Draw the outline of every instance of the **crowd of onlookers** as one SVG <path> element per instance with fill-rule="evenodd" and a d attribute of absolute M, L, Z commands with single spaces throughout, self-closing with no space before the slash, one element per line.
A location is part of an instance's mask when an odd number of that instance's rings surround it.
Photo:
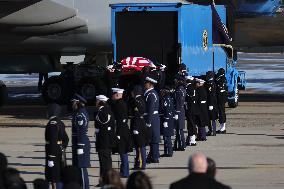
<path fill-rule="evenodd" d="M 189 159 L 188 166 L 189 175 L 179 181 L 175 182 L 170 185 L 170 189 L 181 189 L 185 188 L 202 189 L 218 189 L 230 189 L 230 187 L 223 184 L 215 180 L 216 170 L 216 165 L 213 159 L 207 157 L 201 153 L 197 153 L 192 155 Z M 137 171 L 132 173 L 127 180 L 125 185 L 122 180 L 119 173 L 114 169 L 110 169 L 107 173 L 103 175 L 102 180 L 102 189 L 152 189 L 153 187 L 150 179 L 147 174 L 142 171 Z M 3 153 L 0 153 L 0 189 L 28 189 L 24 180 L 21 176 L 19 171 L 14 168 L 8 167 L 8 161 L 6 157 Z M 63 189 L 83 189 L 80 185 L 80 181 L 81 177 L 80 172 L 77 167 L 71 166 L 65 166 L 62 171 L 62 181 Z M 40 178 L 33 180 L 33 189 L 49 189 L 49 184 L 46 180 Z"/>

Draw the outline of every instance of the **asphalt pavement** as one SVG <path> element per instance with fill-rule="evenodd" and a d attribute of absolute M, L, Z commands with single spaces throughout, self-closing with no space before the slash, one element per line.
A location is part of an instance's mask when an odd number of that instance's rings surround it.
<path fill-rule="evenodd" d="M 154 189 L 161 189 L 168 188 L 171 183 L 187 175 L 187 167 L 188 157 L 195 152 L 202 152 L 216 161 L 218 169 L 217 179 L 235 189 L 239 189 L 243 188 L 250 189 L 284 189 L 284 102 L 241 102 L 238 108 L 234 109 L 227 108 L 228 121 L 227 124 L 227 134 L 209 137 L 206 142 L 198 142 L 197 147 L 188 147 L 185 152 L 175 152 L 173 158 L 161 158 L 160 164 L 150 164 L 145 172 L 149 174 L 154 185 Z M 0 109 L 0 151 L 5 153 L 8 157 L 9 161 L 9 166 L 19 169 L 30 189 L 31 183 L 35 178 L 44 178 L 44 127 L 47 122 L 45 118 L 45 107 L 41 105 L 9 105 Z M 90 184 L 93 186 L 98 183 L 99 169 L 98 157 L 95 151 L 93 121 L 90 122 L 89 136 L 92 142 L 91 167 L 89 170 L 90 176 Z M 113 155 L 113 165 L 116 169 L 120 163 L 117 155 Z M 67 130 L 70 137 L 71 123 L 66 116 L 64 121 L 68 127 Z M 69 145 L 68 150 L 68 163 L 71 164 L 71 148 Z M 135 154 L 131 153 L 130 162 L 130 167 L 133 167 L 134 155 Z M 161 154 L 163 148 L 160 146 Z"/>

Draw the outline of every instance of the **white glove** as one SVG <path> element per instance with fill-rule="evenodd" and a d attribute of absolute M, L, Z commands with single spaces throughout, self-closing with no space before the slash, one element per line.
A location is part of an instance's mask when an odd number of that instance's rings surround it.
<path fill-rule="evenodd" d="M 120 136 L 118 136 L 117 137 L 120 141 Z"/>
<path fill-rule="evenodd" d="M 48 161 L 48 167 L 51 167 L 49 168 L 54 167 L 54 162 L 52 161 Z"/>
<path fill-rule="evenodd" d="M 100 129 L 97 129 L 96 127 L 95 132 L 96 134 L 99 133 Z"/>
<path fill-rule="evenodd" d="M 133 130 L 133 134 L 136 135 L 140 133 L 136 130 Z"/>
<path fill-rule="evenodd" d="M 151 127 L 151 124 L 146 124 L 147 127 Z"/>
<path fill-rule="evenodd" d="M 175 120 L 178 120 L 178 116 L 177 113 L 174 117 Z"/>
<path fill-rule="evenodd" d="M 163 124 L 164 128 L 167 128 L 168 126 L 168 122 L 164 122 Z"/>
<path fill-rule="evenodd" d="M 209 109 L 210 111 L 213 110 L 213 106 L 209 106 Z"/>
<path fill-rule="evenodd" d="M 80 155 L 84 153 L 83 149 L 77 149 L 77 154 Z"/>
<path fill-rule="evenodd" d="M 111 127 L 108 127 L 107 130 L 110 131 L 111 129 Z"/>

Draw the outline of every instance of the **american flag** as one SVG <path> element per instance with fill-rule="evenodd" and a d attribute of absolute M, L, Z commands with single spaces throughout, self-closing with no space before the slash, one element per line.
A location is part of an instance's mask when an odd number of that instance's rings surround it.
<path fill-rule="evenodd" d="M 127 57 L 121 61 L 122 69 L 123 71 L 127 71 L 131 70 L 140 71 L 145 67 L 150 66 L 148 67 L 156 68 L 156 65 L 150 60 L 146 58 L 142 57 Z"/>

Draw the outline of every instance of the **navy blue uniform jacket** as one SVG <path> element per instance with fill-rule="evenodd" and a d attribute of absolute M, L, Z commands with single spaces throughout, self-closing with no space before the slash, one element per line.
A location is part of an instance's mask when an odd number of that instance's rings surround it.
<path fill-rule="evenodd" d="M 72 157 L 73 165 L 80 168 L 90 167 L 90 143 L 89 139 L 87 135 L 88 130 L 89 116 L 87 111 L 86 108 L 80 108 L 73 114 L 72 125 Z M 83 154 L 78 155 L 77 152 L 78 149 L 83 149 Z"/>
<path fill-rule="evenodd" d="M 160 119 L 158 109 L 159 111 L 159 97 L 157 93 L 154 89 L 149 89 L 151 90 L 147 90 L 144 95 L 145 97 L 146 109 L 145 118 L 146 126 L 149 127 L 148 132 L 149 130 L 150 143 L 159 143 L 160 139 Z"/>

